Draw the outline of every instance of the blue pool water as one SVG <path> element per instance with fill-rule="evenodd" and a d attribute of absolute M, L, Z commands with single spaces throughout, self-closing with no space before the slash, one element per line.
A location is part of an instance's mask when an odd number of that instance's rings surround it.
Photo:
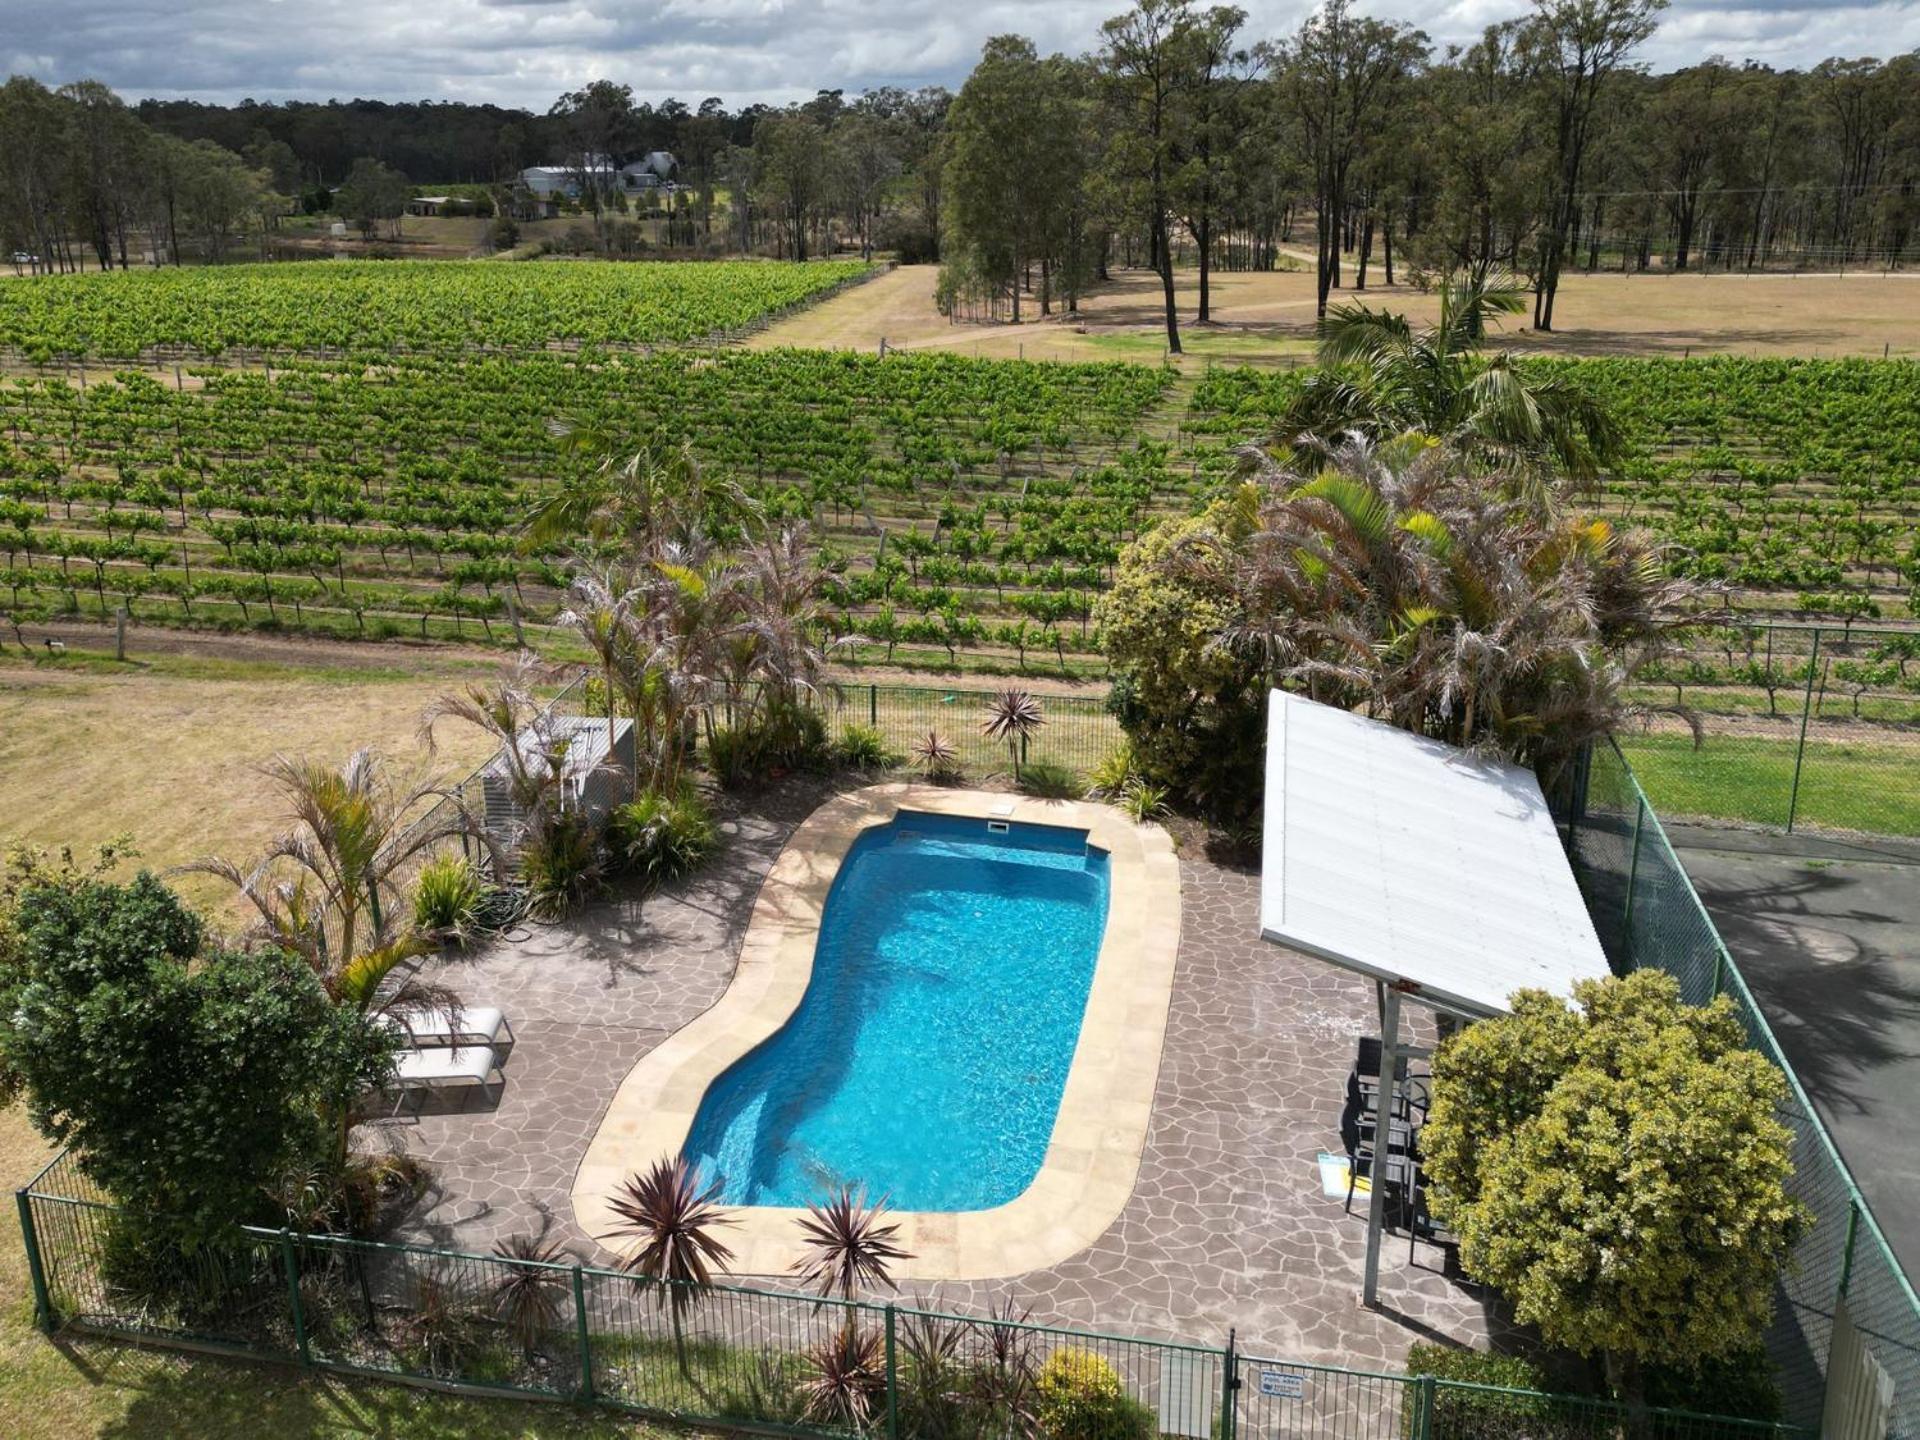
<path fill-rule="evenodd" d="M 1080 1028 L 1108 911 L 1108 857 L 1087 845 L 1085 831 L 1017 824 L 995 836 L 983 820 L 904 813 L 855 841 L 836 876 L 823 916 L 809 987 L 789 1023 L 712 1083 L 691 1126 L 686 1152 L 734 1204 L 798 1206 L 816 1200 L 841 1183 L 861 1184 L 902 1210 L 975 1210 L 1010 1201 L 1031 1183 L 1045 1154 Z"/>

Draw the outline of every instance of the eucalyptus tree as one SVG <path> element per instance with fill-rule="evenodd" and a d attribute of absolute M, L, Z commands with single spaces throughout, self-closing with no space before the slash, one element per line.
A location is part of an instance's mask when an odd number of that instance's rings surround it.
<path fill-rule="evenodd" d="M 1137 0 L 1132 10 L 1104 22 L 1098 60 L 1109 91 L 1109 112 L 1116 123 L 1111 157 L 1119 173 L 1126 177 L 1145 212 L 1154 265 L 1161 282 L 1168 352 L 1182 353 L 1175 294 L 1169 218 L 1174 207 L 1185 92 L 1192 88 L 1195 20 L 1188 0 Z"/>
<path fill-rule="evenodd" d="M 1408 79 L 1425 60 L 1428 49 L 1425 34 L 1397 23 L 1353 15 L 1347 0 L 1329 0 L 1304 22 L 1295 36 L 1280 47 L 1276 82 L 1297 124 L 1312 169 L 1317 239 L 1316 270 L 1316 313 L 1325 316 L 1330 292 L 1339 281 L 1342 231 L 1354 171 L 1373 145 L 1385 112 L 1400 101 Z"/>
<path fill-rule="evenodd" d="M 1525 50 L 1539 77 L 1550 113 L 1554 147 L 1554 174 L 1548 220 L 1542 234 L 1536 279 L 1533 321 L 1536 329 L 1551 330 L 1560 275 L 1579 208 L 1579 194 L 1593 133 L 1593 122 L 1600 95 L 1634 50 L 1652 35 L 1668 0 L 1534 0 L 1534 12 L 1522 31 Z"/>
<path fill-rule="evenodd" d="M 1191 233 L 1197 250 L 1198 280 L 1197 323 L 1211 321 L 1210 277 L 1220 215 L 1226 201 L 1234 137 L 1241 123 L 1253 59 L 1251 52 L 1235 43 L 1247 13 L 1236 6 L 1216 6 L 1196 16 L 1186 32 L 1187 88 L 1178 147 L 1179 164 L 1174 177 L 1175 205 Z"/>

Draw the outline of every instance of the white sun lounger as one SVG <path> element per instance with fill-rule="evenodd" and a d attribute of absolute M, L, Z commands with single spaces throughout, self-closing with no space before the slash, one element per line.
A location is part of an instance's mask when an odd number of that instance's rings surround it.
<path fill-rule="evenodd" d="M 514 1044 L 514 1036 L 502 1011 L 493 1007 L 461 1007 L 456 1023 L 454 1013 L 444 1008 L 397 1012 L 384 1017 L 388 1024 L 403 1031 L 416 1047 L 482 1046 L 500 1044 L 503 1034 L 507 1046 Z"/>
<path fill-rule="evenodd" d="M 443 1089 L 482 1090 L 492 1084 L 505 1085 L 495 1049 L 490 1045 L 474 1046 L 446 1046 L 406 1050 L 399 1056 L 395 1084 L 396 1099 L 393 1113 L 397 1114 L 409 1094 L 424 1100 L 426 1093 Z"/>

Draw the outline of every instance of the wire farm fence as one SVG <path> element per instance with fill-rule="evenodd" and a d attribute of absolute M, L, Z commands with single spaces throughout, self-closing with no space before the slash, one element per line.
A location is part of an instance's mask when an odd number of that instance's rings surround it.
<path fill-rule="evenodd" d="M 1831 830 L 1885 836 L 1920 836 L 1920 631 L 1843 626 L 1724 625 L 1696 632 L 1688 656 L 1641 673 L 1636 684 L 1643 699 L 1686 706 L 1698 717 L 1706 734 L 1697 747 L 1687 726 L 1674 719 L 1618 738 L 1645 790 L 1663 815 L 1785 830 Z"/>
<path fill-rule="evenodd" d="M 1733 1001 L 1753 1045 L 1787 1075 L 1790 1093 L 1780 1115 L 1795 1135 L 1793 1190 L 1815 1217 L 1783 1279 L 1767 1347 L 1778 1369 L 1789 1419 L 1816 1424 L 1821 1414 L 1837 1313 L 1842 1305 L 1874 1357 L 1896 1387 L 1894 1437 L 1920 1437 L 1920 1302 L 1694 889 L 1625 756 L 1612 746 L 1595 750 L 1563 801 L 1568 850 L 1602 944 L 1617 971 L 1652 965 L 1676 976 L 1687 1002 L 1704 1003 L 1723 993 Z"/>
<path fill-rule="evenodd" d="M 1012 762 L 1005 742 L 986 738 L 980 727 L 993 691 L 961 688 L 940 689 L 870 683 L 843 683 L 838 692 L 824 693 L 821 698 L 831 737 L 837 739 L 855 726 L 878 730 L 892 749 L 904 755 L 929 733 L 936 733 L 953 747 L 959 769 L 975 775 L 1010 770 Z M 1043 721 L 1023 750 L 1022 765 L 1053 765 L 1085 776 L 1122 741 L 1124 735 L 1101 696 L 1035 694 Z"/>
<path fill-rule="evenodd" d="M 581 1402 L 664 1418 L 788 1434 L 894 1440 L 976 1440 L 1021 1432 L 1049 1440 L 1290 1440 L 1329 1436 L 1349 1440 L 1615 1440 L 1746 1440 L 1811 1433 L 1789 1426 L 1267 1358 L 1240 1353 L 1231 1334 L 1218 1347 L 1033 1325 L 1013 1311 L 972 1317 L 913 1306 L 854 1302 L 727 1285 L 679 1291 L 614 1270 L 247 1227 L 179 1268 L 164 1295 L 154 1291 L 115 1234 L 116 1211 L 64 1154 L 17 1196 L 40 1325 L 464 1391 Z M 856 1381 L 835 1391 L 821 1380 L 849 1350 L 859 1358 Z"/>

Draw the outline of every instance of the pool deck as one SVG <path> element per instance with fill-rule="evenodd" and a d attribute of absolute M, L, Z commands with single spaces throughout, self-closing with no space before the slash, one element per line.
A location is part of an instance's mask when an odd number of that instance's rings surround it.
<path fill-rule="evenodd" d="M 861 788 L 829 799 L 793 832 L 761 887 L 728 989 L 714 1006 L 641 1058 L 620 1084 L 575 1176 L 571 1197 L 576 1224 L 603 1247 L 617 1252 L 631 1245 L 611 1204 L 625 1176 L 681 1151 L 704 1096 L 721 1074 L 787 1025 L 807 991 L 830 889 L 858 836 L 906 811 L 1081 831 L 1110 859 L 1110 911 L 1046 1157 L 1032 1182 L 1008 1203 L 972 1212 L 893 1212 L 908 1257 L 893 1267 L 898 1281 L 941 1281 L 1015 1276 L 1061 1263 L 1089 1247 L 1120 1217 L 1136 1182 L 1150 1120 L 1179 942 L 1180 876 L 1169 835 L 1157 825 L 1136 825 L 1115 807 L 1083 801 L 1048 801 L 996 792 L 890 782 Z M 785 1273 L 805 1260 L 799 1208 L 735 1206 L 726 1240 L 737 1268 L 750 1273 Z"/>
<path fill-rule="evenodd" d="M 1179 954 L 1150 1121 L 1136 1179 L 1119 1215 L 1080 1254 L 1004 1280 L 906 1283 L 905 1292 L 969 1312 L 1011 1294 L 1043 1323 L 1218 1345 L 1233 1326 L 1244 1353 L 1363 1367 L 1399 1368 L 1409 1343 L 1429 1338 L 1479 1344 L 1504 1325 L 1485 1294 L 1441 1273 L 1442 1253 L 1423 1244 L 1411 1269 L 1404 1237 L 1386 1241 L 1380 1310 L 1359 1304 L 1365 1221 L 1322 1193 L 1316 1155 L 1338 1149 L 1337 1124 L 1355 1037 L 1374 1028 L 1374 993 L 1363 980 L 1258 938 L 1258 872 L 1182 852 Z M 714 1006 L 732 983 L 762 882 L 796 828 L 835 788 L 796 781 L 757 797 L 728 821 L 726 858 L 706 872 L 651 896 L 605 902 L 564 927 L 526 927 L 474 954 L 429 963 L 431 978 L 454 986 L 468 1003 L 503 1007 L 518 1034 L 499 1103 L 361 1127 L 357 1144 L 409 1150 L 432 1160 L 437 1182 L 395 1238 L 482 1252 L 512 1233 L 533 1233 L 565 1244 L 589 1264 L 614 1261 L 574 1223 L 568 1196 L 616 1090 L 638 1061 Z"/>

